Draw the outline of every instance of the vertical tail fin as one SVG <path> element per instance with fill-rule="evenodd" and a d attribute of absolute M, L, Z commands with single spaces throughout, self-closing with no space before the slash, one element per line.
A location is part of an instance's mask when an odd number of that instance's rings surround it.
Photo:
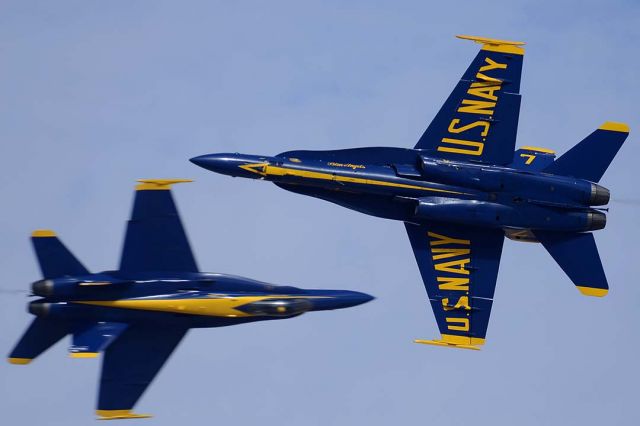
<path fill-rule="evenodd" d="M 66 323 L 52 320 L 48 320 L 36 317 L 23 335 L 9 356 L 9 362 L 13 364 L 27 364 L 32 360 L 63 338 L 68 332 L 68 327 Z"/>
<path fill-rule="evenodd" d="M 544 172 L 557 175 L 570 176 L 581 179 L 585 179 L 597 183 L 601 178 L 626 139 L 629 133 L 629 126 L 623 123 L 610 122 L 606 122 L 596 130 L 546 168 L 545 167 Z"/>
<path fill-rule="evenodd" d="M 83 275 L 90 273 L 74 256 L 57 237 L 53 231 L 49 230 L 37 230 L 32 233 L 32 241 L 41 270 L 44 278 L 54 278 L 69 275 Z"/>
<path fill-rule="evenodd" d="M 592 233 L 574 233 L 570 234 L 547 232 L 534 232 L 538 239 L 577 287 L 583 295 L 602 297 L 608 293 L 608 285 L 606 277 L 594 238 Z"/>

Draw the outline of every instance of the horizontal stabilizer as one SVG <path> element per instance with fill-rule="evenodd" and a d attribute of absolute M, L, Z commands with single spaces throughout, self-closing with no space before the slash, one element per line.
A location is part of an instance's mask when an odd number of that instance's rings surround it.
<path fill-rule="evenodd" d="M 40 318 L 35 318 L 27 330 L 23 335 L 9 356 L 9 362 L 13 364 L 27 364 L 56 343 L 68 333 L 68 326 L 66 323 L 52 320 L 47 320 Z"/>
<path fill-rule="evenodd" d="M 48 230 L 37 230 L 32 233 L 32 242 L 44 278 L 55 278 L 67 275 L 85 275 L 90 273 L 74 256 L 57 237 L 54 231 Z"/>
<path fill-rule="evenodd" d="M 608 285 L 606 277 L 594 238 L 592 233 L 586 233 L 572 234 L 534 231 L 534 234 L 576 286 L 582 294 L 589 296 L 604 297 L 608 292 Z"/>
<path fill-rule="evenodd" d="M 626 139 L 629 133 L 629 126 L 623 123 L 606 122 L 596 130 L 546 168 L 545 167 L 544 172 L 557 175 L 568 176 L 591 181 L 597 183 L 601 178 Z"/>
<path fill-rule="evenodd" d="M 99 322 L 97 323 L 91 323 L 74 332 L 72 342 L 72 346 L 69 347 L 70 357 L 75 358 L 86 358 L 97 357 L 99 353 L 105 350 L 126 328 L 128 324 L 112 322 Z"/>

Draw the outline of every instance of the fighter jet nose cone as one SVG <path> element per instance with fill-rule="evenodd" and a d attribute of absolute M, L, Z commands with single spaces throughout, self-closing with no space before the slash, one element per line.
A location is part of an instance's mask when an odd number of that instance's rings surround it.
<path fill-rule="evenodd" d="M 265 177 L 260 168 L 266 165 L 270 160 L 270 158 L 262 156 L 248 155 L 236 153 L 216 153 L 203 155 L 191 158 L 190 161 L 195 164 L 210 171 L 217 173 L 236 177 L 236 176 L 256 179 Z"/>
<path fill-rule="evenodd" d="M 353 292 L 353 296 L 352 297 L 354 302 L 354 306 L 366 303 L 371 301 L 375 299 L 375 297 L 371 295 L 364 293 L 357 292 Z"/>
<path fill-rule="evenodd" d="M 211 156 L 212 155 L 203 155 L 195 157 L 194 157 L 189 160 L 189 161 L 198 166 L 205 168 L 207 168 L 207 165 Z"/>
<path fill-rule="evenodd" d="M 337 297 L 337 302 L 340 307 L 352 307 L 360 305 L 368 302 L 374 299 L 374 297 L 368 294 L 354 291 L 345 291 Z"/>
<path fill-rule="evenodd" d="M 233 156 L 222 154 L 207 154 L 191 158 L 189 161 L 198 166 L 217 173 L 227 174 L 235 168 L 237 162 Z"/>
<path fill-rule="evenodd" d="M 369 302 L 375 299 L 374 297 L 368 294 L 354 291 L 342 290 L 315 290 L 309 295 L 313 296 L 312 301 L 314 308 L 313 310 L 328 310 L 341 309 L 353 307 Z"/>

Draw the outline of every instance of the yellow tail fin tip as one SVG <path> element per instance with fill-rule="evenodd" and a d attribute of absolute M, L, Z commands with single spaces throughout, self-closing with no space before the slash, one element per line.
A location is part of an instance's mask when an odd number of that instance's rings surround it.
<path fill-rule="evenodd" d="M 141 184 L 136 185 L 136 190 L 169 190 L 172 184 L 193 182 L 193 179 L 138 179 L 137 181 Z"/>
<path fill-rule="evenodd" d="M 52 230 L 44 229 L 37 229 L 39 230 L 34 230 L 31 235 L 33 237 L 57 237 L 56 233 Z"/>
<path fill-rule="evenodd" d="M 618 132 L 628 133 L 630 132 L 630 128 L 629 127 L 626 123 L 614 122 L 605 122 L 598 128 L 601 130 L 615 131 Z"/>
<path fill-rule="evenodd" d="M 577 286 L 578 290 L 584 295 L 598 297 L 603 297 L 607 295 L 609 290 L 607 289 L 588 287 L 581 286 Z"/>
<path fill-rule="evenodd" d="M 8 362 L 15 365 L 24 365 L 29 364 L 32 360 L 33 359 L 25 358 L 8 358 Z"/>
<path fill-rule="evenodd" d="M 524 146 L 520 148 L 520 149 L 533 151 L 543 153 L 554 154 L 557 152 L 556 151 L 546 148 L 530 146 Z"/>

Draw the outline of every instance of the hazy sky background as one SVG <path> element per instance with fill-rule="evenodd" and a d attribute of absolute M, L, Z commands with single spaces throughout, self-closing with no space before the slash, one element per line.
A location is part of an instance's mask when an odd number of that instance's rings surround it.
<path fill-rule="evenodd" d="M 310 1 L 0 1 L 0 273 L 0 349 L 7 354 L 32 318 L 25 310 L 27 289 L 40 275 L 28 238 L 33 228 L 53 228 L 92 272 L 117 267 L 136 177 L 187 177 L 197 182 L 175 187 L 174 194 L 201 269 L 310 288 L 345 288 L 374 294 L 377 300 L 353 309 L 308 314 L 292 320 L 191 331 L 136 408 L 155 417 L 140 424 L 390 425 L 395 424 L 589 425 L 627 423 L 638 415 L 640 292 L 637 269 L 640 243 L 638 172 L 640 4 L 636 1 L 494 1 L 490 2 Z M 608 298 L 584 298 L 540 245 L 506 242 L 487 341 L 481 353 L 413 344 L 411 339 L 439 337 L 403 224 L 362 215 L 319 200 L 288 193 L 271 184 L 216 175 L 187 162 L 191 156 L 224 150 L 268 155 L 292 149 L 331 149 L 368 146 L 413 147 L 480 46 L 453 37 L 460 33 L 527 41 L 518 145 L 546 146 L 563 153 L 606 120 L 629 122 L 632 134 L 602 181 L 614 194 L 607 228 L 596 235 L 611 288 Z M 67 358 L 67 338 L 26 367 L 0 363 L 0 409 L 5 425 L 86 425 L 92 423 L 101 360 Z"/>

